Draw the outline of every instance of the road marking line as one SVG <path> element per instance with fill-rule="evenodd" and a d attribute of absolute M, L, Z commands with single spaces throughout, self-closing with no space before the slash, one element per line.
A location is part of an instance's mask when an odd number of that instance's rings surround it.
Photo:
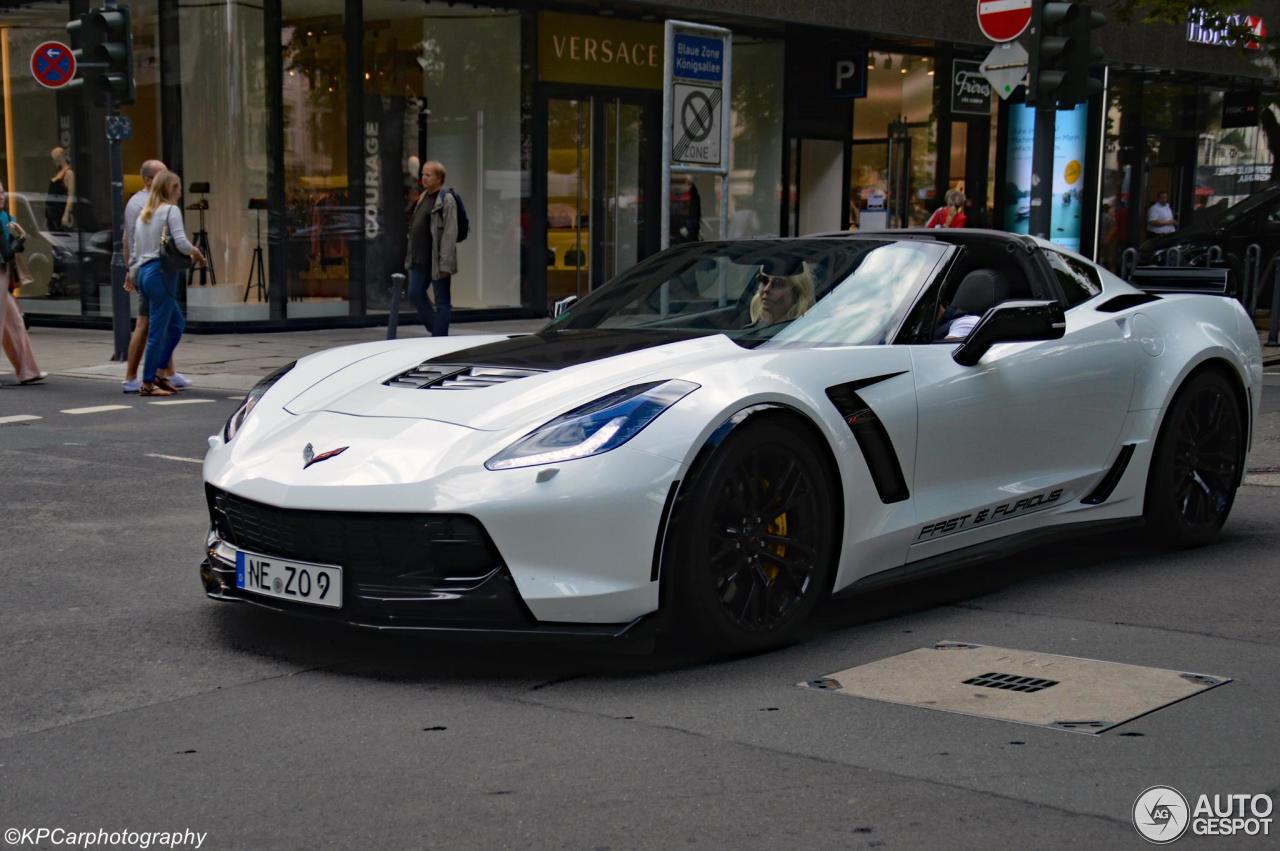
<path fill-rule="evenodd" d="M 204 403 L 211 403 L 216 400 L 204 398 L 196 398 L 192 399 L 182 399 L 155 401 L 149 402 L 150 405 L 178 405 Z"/>
<path fill-rule="evenodd" d="M 146 457 L 155 458 L 165 460 L 184 462 L 199 464 L 203 464 L 202 460 L 198 459 L 162 454 L 146 453 Z"/>
<path fill-rule="evenodd" d="M 1280 473 L 1252 473 L 1247 475 L 1244 480 L 1244 485 L 1249 485 L 1267 487 L 1280 487 Z"/>
<path fill-rule="evenodd" d="M 128 410 L 132 407 L 128 405 L 104 405 L 102 406 L 97 406 L 67 409 L 62 410 L 61 413 L 73 415 L 80 415 L 119 410 Z"/>
<path fill-rule="evenodd" d="M 18 423 L 43 419 L 41 416 L 31 415 L 10 415 L 12 416 L 0 417 L 0 425 L 14 423 Z"/>
<path fill-rule="evenodd" d="M 228 396 L 227 399 L 233 401 L 241 401 L 245 399 L 245 396 Z"/>

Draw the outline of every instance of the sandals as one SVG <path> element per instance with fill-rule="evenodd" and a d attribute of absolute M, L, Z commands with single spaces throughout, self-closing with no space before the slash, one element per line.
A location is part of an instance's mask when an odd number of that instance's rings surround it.
<path fill-rule="evenodd" d="M 166 395 L 172 395 L 178 393 L 179 389 L 170 382 L 168 378 L 158 375 L 154 383 L 156 387 L 161 390 L 166 391 Z"/>
<path fill-rule="evenodd" d="M 145 397 L 165 397 L 173 395 L 173 391 L 163 388 L 158 382 L 153 384 L 144 382 L 138 390 L 138 395 Z"/>

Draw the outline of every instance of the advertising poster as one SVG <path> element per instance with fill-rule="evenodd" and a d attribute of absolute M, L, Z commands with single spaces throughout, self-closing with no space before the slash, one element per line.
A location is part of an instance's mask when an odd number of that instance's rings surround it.
<path fill-rule="evenodd" d="M 1084 166 L 1088 107 L 1081 103 L 1070 111 L 1058 111 L 1056 116 L 1051 211 L 1050 240 L 1070 250 L 1079 251 L 1080 243 L 1084 181 Z M 1004 230 L 1025 234 L 1029 231 L 1035 109 L 1022 104 L 1013 104 L 1009 112 L 1009 139 L 1006 181 L 1006 196 L 1008 200 L 1003 219 Z"/>
<path fill-rule="evenodd" d="M 364 105 L 364 143 L 362 160 L 364 175 L 364 199 L 359 199 L 360 221 L 365 241 L 365 272 L 367 308 L 371 310 L 387 309 L 389 305 L 388 283 L 390 274 L 403 269 L 406 247 L 407 209 L 404 145 L 404 130 L 407 101 L 402 97 L 366 93 Z"/>

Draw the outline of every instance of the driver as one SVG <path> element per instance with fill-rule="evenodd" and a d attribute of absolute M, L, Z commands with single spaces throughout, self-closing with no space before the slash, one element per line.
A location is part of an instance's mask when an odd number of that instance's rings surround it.
<path fill-rule="evenodd" d="M 757 275 L 757 290 L 750 302 L 749 313 L 751 322 L 749 327 L 761 327 L 798 318 L 808 311 L 815 304 L 815 288 L 811 269 L 808 264 L 801 264 L 801 268 L 792 275 L 772 274 L 763 265 Z"/>
<path fill-rule="evenodd" d="M 934 337 L 935 342 L 964 340 L 977 324 L 979 316 L 963 312 L 952 306 L 939 303 L 936 317 Z"/>

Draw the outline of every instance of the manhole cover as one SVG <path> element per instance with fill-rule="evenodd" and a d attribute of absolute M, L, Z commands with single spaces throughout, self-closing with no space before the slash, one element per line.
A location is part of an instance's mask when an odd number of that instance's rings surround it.
<path fill-rule="evenodd" d="M 1227 682 L 1230 678 L 948 641 L 813 679 L 802 686 L 850 696 L 1085 733 L 1096 734 Z"/>

